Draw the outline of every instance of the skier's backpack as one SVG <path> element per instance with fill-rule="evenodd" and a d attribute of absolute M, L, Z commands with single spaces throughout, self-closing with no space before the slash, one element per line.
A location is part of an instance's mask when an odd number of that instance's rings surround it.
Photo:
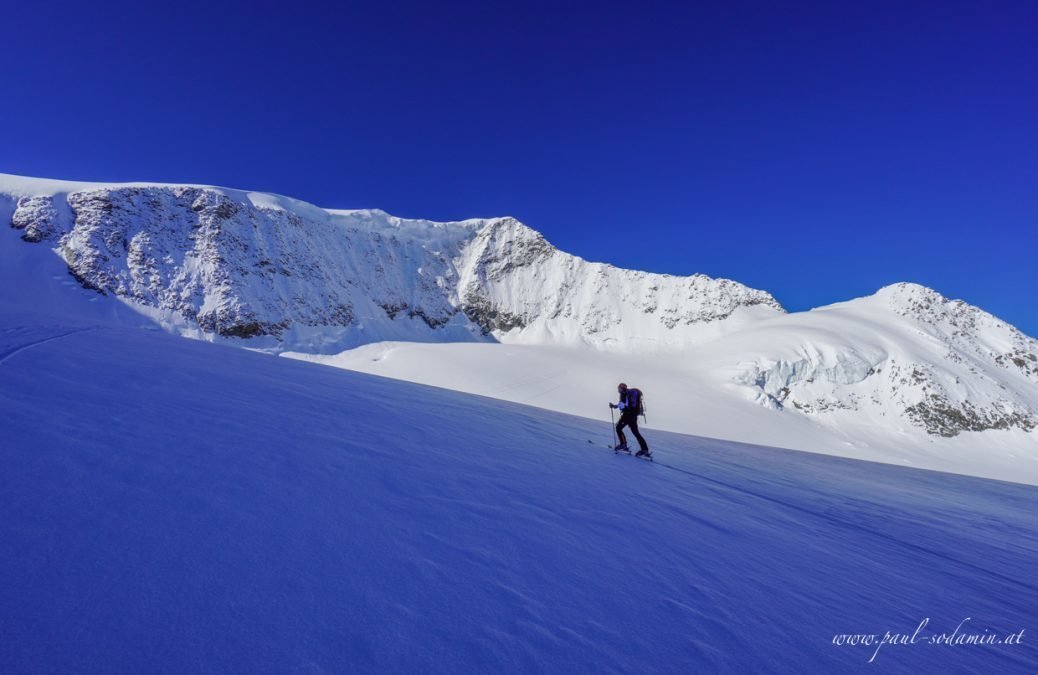
<path fill-rule="evenodd" d="M 633 388 L 632 391 L 637 392 L 638 407 L 637 408 L 637 415 L 645 418 L 644 392 L 638 388 Z"/>

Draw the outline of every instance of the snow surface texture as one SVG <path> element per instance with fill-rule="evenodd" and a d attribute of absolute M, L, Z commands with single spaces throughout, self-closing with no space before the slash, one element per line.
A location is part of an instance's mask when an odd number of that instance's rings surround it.
<path fill-rule="evenodd" d="M 591 417 L 601 417 L 605 400 L 620 378 L 645 389 L 652 408 L 651 424 L 656 428 L 1038 484 L 1038 342 L 982 310 L 913 284 L 894 285 L 872 296 L 803 313 L 786 314 L 770 295 L 727 280 L 647 274 L 584 261 L 556 250 L 536 232 L 510 217 L 445 223 L 395 218 L 379 211 L 330 211 L 280 196 L 200 186 L 82 184 L 2 176 L 0 200 L 23 239 L 56 249 L 82 285 L 124 300 L 165 327 L 185 335 L 223 341 L 358 370 L 512 400 Z"/>
<path fill-rule="evenodd" d="M 0 551 L 0 672 L 595 672 L 852 672 L 1033 673 L 1038 663 L 1035 641 L 1038 490 L 1033 487 L 657 432 L 650 433 L 656 464 L 607 451 L 608 425 L 530 407 L 193 341 L 131 327 L 113 299 L 55 283 L 39 294 L 9 282 L 12 268 L 0 268 Z M 924 619 L 930 619 L 915 645 L 835 645 L 842 634 L 912 634 Z M 928 643 L 961 627 L 955 635 L 1003 639 L 1023 631 L 1021 645 Z"/>

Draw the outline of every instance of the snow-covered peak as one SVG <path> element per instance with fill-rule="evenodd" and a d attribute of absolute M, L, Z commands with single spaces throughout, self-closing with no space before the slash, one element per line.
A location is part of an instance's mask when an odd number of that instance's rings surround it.
<path fill-rule="evenodd" d="M 872 298 L 894 313 L 908 320 L 914 328 L 954 348 L 987 361 L 992 361 L 1004 368 L 1038 382 L 1038 342 L 1015 327 L 980 308 L 958 299 L 949 299 L 932 289 L 916 284 L 902 283 L 883 288 Z"/>
<path fill-rule="evenodd" d="M 961 300 L 950 300 L 934 289 L 916 283 L 902 282 L 887 286 L 881 289 L 872 297 L 896 313 L 922 321 L 931 322 L 980 313 L 984 313 L 979 309 Z"/>
<path fill-rule="evenodd" d="M 897 302 L 901 299 L 922 298 L 942 299 L 943 297 L 933 289 L 917 283 L 911 282 L 898 282 L 881 288 L 874 295 L 877 297 L 889 299 L 892 302 Z"/>
<path fill-rule="evenodd" d="M 967 431 L 1012 430 L 1031 432 L 1038 427 L 1038 342 L 1008 324 L 962 300 L 949 300 L 935 290 L 916 284 L 903 283 L 885 287 L 873 295 L 754 325 L 732 337 L 725 345 L 712 345 L 719 379 L 736 382 L 759 403 L 776 410 L 793 409 L 826 424 L 886 427 L 907 422 L 933 436 L 953 437 Z"/>

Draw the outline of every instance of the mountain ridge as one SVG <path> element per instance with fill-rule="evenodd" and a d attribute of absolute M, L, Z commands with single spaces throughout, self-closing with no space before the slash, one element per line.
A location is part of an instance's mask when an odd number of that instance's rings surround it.
<path fill-rule="evenodd" d="M 728 280 L 657 275 L 587 261 L 556 249 L 538 232 L 510 217 L 444 222 L 398 218 L 377 210 L 327 210 L 279 196 L 191 185 L 107 185 L 0 179 L 0 189 L 16 198 L 11 223 L 29 243 L 51 242 L 82 285 L 165 312 L 169 326 L 185 321 L 204 334 L 243 339 L 266 338 L 266 348 L 311 347 L 314 333 L 324 332 L 318 341 L 341 348 L 384 339 L 441 340 L 503 339 L 505 333 L 520 332 L 519 340 L 585 343 L 606 347 L 622 344 L 634 316 L 627 306 L 630 296 L 610 292 L 633 284 L 644 288 L 647 301 L 637 308 L 649 338 L 664 346 L 701 342 L 740 324 L 739 310 L 754 307 L 785 311 L 771 295 Z M 579 304 L 564 301 L 574 293 L 583 294 Z"/>

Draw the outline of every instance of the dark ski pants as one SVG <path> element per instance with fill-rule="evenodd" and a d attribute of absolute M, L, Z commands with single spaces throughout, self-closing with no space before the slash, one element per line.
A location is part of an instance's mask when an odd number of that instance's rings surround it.
<path fill-rule="evenodd" d="M 638 414 L 634 411 L 624 411 L 621 415 L 620 419 L 616 426 L 616 431 L 621 445 L 626 446 L 627 440 L 623 430 L 624 426 L 629 427 L 637 440 L 642 451 L 648 452 L 648 447 L 646 442 L 639 432 L 638 427 Z"/>

